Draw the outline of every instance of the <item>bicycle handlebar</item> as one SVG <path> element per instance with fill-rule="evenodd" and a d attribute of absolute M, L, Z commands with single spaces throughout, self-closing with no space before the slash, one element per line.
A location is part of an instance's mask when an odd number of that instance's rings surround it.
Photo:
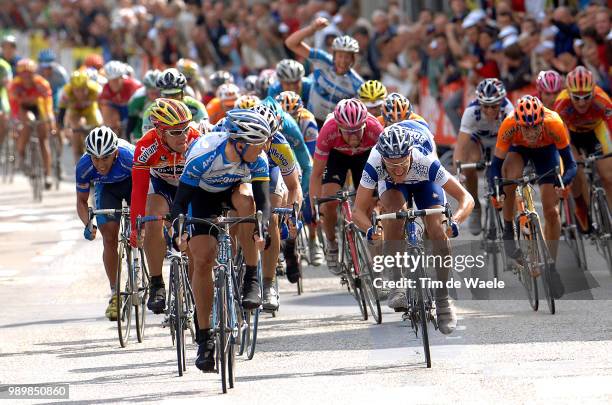
<path fill-rule="evenodd" d="M 383 214 L 372 214 L 372 222 L 375 224 L 381 220 L 390 219 L 413 219 L 430 215 L 441 214 L 446 214 L 444 215 L 450 218 L 452 216 L 451 213 L 450 208 L 448 205 L 444 207 L 425 209 L 413 209 L 403 210 L 391 213 Z"/>

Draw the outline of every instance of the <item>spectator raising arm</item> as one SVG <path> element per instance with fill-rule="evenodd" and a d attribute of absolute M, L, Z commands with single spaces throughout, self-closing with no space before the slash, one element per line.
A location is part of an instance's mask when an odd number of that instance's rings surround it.
<path fill-rule="evenodd" d="M 322 17 L 316 19 L 308 26 L 295 32 L 287 37 L 285 43 L 288 48 L 296 54 L 303 58 L 308 58 L 310 53 L 310 46 L 305 43 L 304 40 L 323 28 L 329 25 L 329 21 Z"/>

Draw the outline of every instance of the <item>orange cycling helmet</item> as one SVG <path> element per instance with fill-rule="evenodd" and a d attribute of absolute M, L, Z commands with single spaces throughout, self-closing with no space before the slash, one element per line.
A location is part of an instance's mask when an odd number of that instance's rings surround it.
<path fill-rule="evenodd" d="M 104 63 L 103 57 L 97 54 L 89 54 L 84 58 L 83 65 L 86 67 L 92 67 L 99 70 L 103 67 Z"/>
<path fill-rule="evenodd" d="M 578 66 L 568 74 L 566 81 L 566 87 L 570 93 L 588 93 L 593 91 L 594 86 L 593 82 L 592 73 L 587 69 L 583 66 Z"/>
<path fill-rule="evenodd" d="M 520 98 L 517 102 L 515 110 L 515 120 L 522 126 L 530 127 L 540 125 L 544 119 L 544 108 L 542 102 L 536 97 L 527 95 Z"/>
<path fill-rule="evenodd" d="M 23 58 L 25 59 L 22 59 L 17 62 L 16 69 L 17 73 L 22 73 L 27 72 L 34 73 L 36 72 L 38 67 L 35 61 L 31 60 L 33 59 Z"/>
<path fill-rule="evenodd" d="M 163 129 L 170 128 L 188 123 L 192 120 L 192 114 L 187 105 L 178 100 L 163 98 L 157 98 L 151 108 L 150 117 L 151 123 L 157 128 Z"/>

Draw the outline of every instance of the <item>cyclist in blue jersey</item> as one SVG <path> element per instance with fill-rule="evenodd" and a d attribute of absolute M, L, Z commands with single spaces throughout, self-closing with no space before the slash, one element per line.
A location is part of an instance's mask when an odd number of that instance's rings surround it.
<path fill-rule="evenodd" d="M 321 49 L 314 49 L 307 45 L 303 40 L 330 24 L 327 19 L 321 17 L 314 20 L 310 25 L 291 34 L 285 41 L 287 47 L 301 57 L 309 59 L 313 65 L 313 82 L 307 107 L 315 116 L 320 128 L 328 114 L 332 112 L 340 100 L 357 97 L 358 90 L 364 80 L 351 68 L 355 62 L 356 56 L 359 51 L 359 44 L 355 39 L 347 35 L 338 37 L 333 40 L 332 46 L 333 56 Z"/>
<path fill-rule="evenodd" d="M 194 217 L 206 218 L 222 214 L 222 204 L 226 204 L 242 216 L 254 215 L 256 207 L 264 213 L 264 225 L 270 218 L 269 187 L 269 170 L 264 148 L 270 136 L 270 128 L 265 118 L 255 111 L 236 109 L 228 112 L 227 131 L 209 133 L 193 143 L 187 152 L 185 168 L 181 176 L 171 213 L 173 218 L 186 214 L 189 206 Z M 209 226 L 195 225 L 188 243 L 194 262 L 192 283 L 197 313 L 197 334 L 198 352 L 195 364 L 202 371 L 213 372 L 215 365 L 215 348 L 214 337 L 210 327 L 210 317 L 213 299 L 213 276 L 212 271 L 215 260 L 217 245 L 217 231 Z M 257 274 L 258 250 L 263 250 L 265 235 L 255 236 L 253 224 L 241 224 L 239 231 L 240 245 L 243 250 L 246 264 L 242 302 L 246 309 L 254 309 L 261 305 L 260 287 Z M 186 236 L 176 237 L 176 229 L 174 240 L 180 249 L 185 249 Z"/>
<path fill-rule="evenodd" d="M 130 203 L 131 189 L 131 171 L 135 147 L 127 142 L 119 139 L 111 129 L 105 126 L 101 126 L 92 130 L 85 140 L 86 152 L 79 160 L 76 167 L 77 213 L 84 225 L 84 238 L 91 241 L 95 239 L 98 228 L 90 223 L 88 208 L 88 202 L 90 191 L 90 183 L 94 182 L 96 209 L 121 209 L 123 199 Z M 118 258 L 118 247 L 119 217 L 97 216 L 96 221 L 102 235 L 104 248 L 103 255 L 103 260 L 111 291 L 111 299 L 105 313 L 107 318 L 112 321 L 116 320 L 117 314 L 117 307 L 115 291 L 116 273 Z"/>
<path fill-rule="evenodd" d="M 267 95 L 274 98 L 283 91 L 293 91 L 299 95 L 305 104 L 308 104 L 312 83 L 312 78 L 308 77 L 304 77 L 305 73 L 304 66 L 298 61 L 291 59 L 284 59 L 279 62 L 276 67 L 276 81 L 269 87 Z"/>

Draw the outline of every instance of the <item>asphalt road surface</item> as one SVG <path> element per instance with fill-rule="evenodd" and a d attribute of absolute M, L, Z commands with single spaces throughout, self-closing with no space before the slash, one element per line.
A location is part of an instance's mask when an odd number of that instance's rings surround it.
<path fill-rule="evenodd" d="M 531 404 L 570 403 L 612 403 L 612 307 L 610 297 L 612 278 L 592 246 L 587 247 L 596 287 L 587 293 L 595 299 L 587 300 L 571 294 L 557 302 L 557 314 L 551 316 L 543 302 L 539 312 L 532 311 L 525 299 L 494 301 L 456 300 L 459 326 L 451 336 L 431 332 L 432 369 L 424 367 L 422 344 L 400 316 L 385 307 L 381 326 L 360 319 L 356 303 L 325 266 L 305 268 L 304 294 L 298 297 L 293 284 L 280 280 L 281 307 L 277 317 L 262 315 L 257 350 L 253 361 L 237 358 L 236 388 L 222 396 L 219 375 L 200 373 L 193 364 L 196 348 L 190 342 L 187 353 L 188 370 L 182 378 L 177 376 L 175 351 L 168 330 L 161 327 L 162 315 L 147 314 L 146 340 L 139 345 L 134 338 L 124 350 L 119 345 L 115 323 L 103 317 L 109 294 L 101 259 L 102 243 L 83 241 L 82 226 L 75 214 L 74 183 L 65 182 L 59 191 L 45 193 L 43 204 L 33 204 L 28 183 L 19 175 L 12 185 L 0 184 L 0 293 L 3 315 L 0 320 L 0 384 L 67 383 L 71 386 L 69 401 L 89 404 L 173 402 L 274 404 L 279 403 L 455 403 L 527 403 Z M 48 403 L 54 401 L 46 399 L 6 403 Z M 515 278 L 506 272 L 501 277 L 511 284 Z"/>

